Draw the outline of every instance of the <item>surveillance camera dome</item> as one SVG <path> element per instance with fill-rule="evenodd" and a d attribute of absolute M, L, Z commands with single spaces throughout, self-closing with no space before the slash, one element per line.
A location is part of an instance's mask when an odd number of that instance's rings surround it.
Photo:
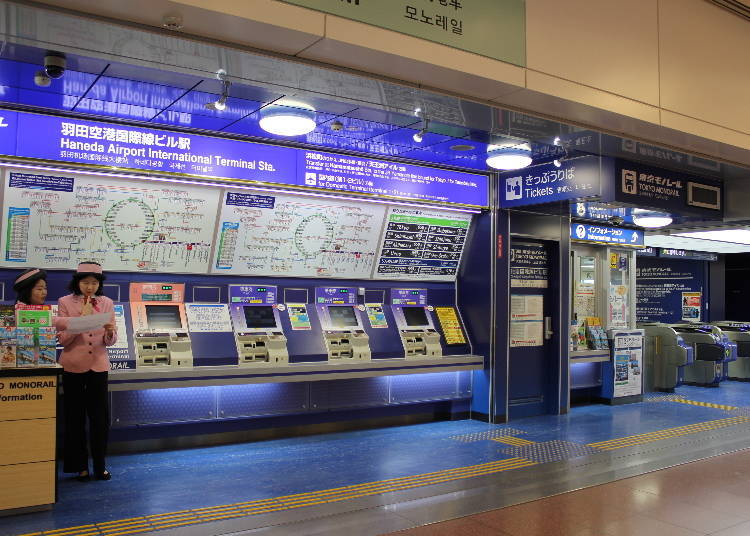
<path fill-rule="evenodd" d="M 35 72 L 34 78 L 34 82 L 36 86 L 43 87 L 49 87 L 51 83 L 51 79 L 44 70 L 39 70 Z"/>
<path fill-rule="evenodd" d="M 331 129 L 334 131 L 339 131 L 343 130 L 344 126 L 342 122 L 341 122 L 337 120 L 331 123 Z"/>
<path fill-rule="evenodd" d="M 64 53 L 53 51 L 48 51 L 44 58 L 44 69 L 47 75 L 48 76 L 53 79 L 60 79 L 64 74 L 67 66 L 66 57 Z"/>
<path fill-rule="evenodd" d="M 618 216 L 612 216 L 609 221 L 610 221 L 611 224 L 616 225 L 620 225 L 624 223 L 624 219 L 622 217 Z"/>

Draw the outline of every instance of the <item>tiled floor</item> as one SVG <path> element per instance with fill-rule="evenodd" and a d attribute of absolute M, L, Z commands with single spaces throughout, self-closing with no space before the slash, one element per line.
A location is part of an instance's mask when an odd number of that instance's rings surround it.
<path fill-rule="evenodd" d="M 394 533 L 393 536 L 550 536 L 691 536 L 702 535 L 723 536 L 750 536 L 750 449 L 678 466 L 635 477 L 510 507 Z"/>

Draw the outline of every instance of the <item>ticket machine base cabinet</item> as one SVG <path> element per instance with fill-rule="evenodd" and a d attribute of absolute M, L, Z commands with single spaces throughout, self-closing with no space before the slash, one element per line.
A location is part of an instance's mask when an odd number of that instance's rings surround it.
<path fill-rule="evenodd" d="M 364 331 L 356 330 L 350 331 L 325 331 L 323 335 L 329 361 L 335 362 L 341 360 L 354 360 L 369 361 L 371 358 L 371 352 L 369 344 L 369 336 Z"/>
<path fill-rule="evenodd" d="M 237 332 L 236 337 L 240 366 L 279 366 L 288 365 L 287 339 L 282 333 L 276 332 L 269 333 Z"/>
<path fill-rule="evenodd" d="M 189 335 L 185 332 L 168 333 L 162 332 L 136 332 L 134 336 L 137 355 L 137 367 L 163 366 L 192 368 L 193 364 L 192 347 Z"/>
<path fill-rule="evenodd" d="M 425 330 L 405 330 L 401 329 L 400 334 L 406 359 L 422 359 L 430 357 L 442 357 L 442 348 L 440 342 L 440 335 L 436 331 L 431 329 Z"/>

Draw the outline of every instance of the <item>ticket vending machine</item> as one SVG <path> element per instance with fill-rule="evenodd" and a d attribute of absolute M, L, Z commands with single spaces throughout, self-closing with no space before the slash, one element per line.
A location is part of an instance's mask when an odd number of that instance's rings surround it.
<path fill-rule="evenodd" d="M 391 306 L 403 347 L 406 359 L 422 359 L 430 357 L 442 357 L 443 353 L 439 334 L 433 322 L 431 311 L 432 307 L 428 303 L 428 290 L 421 289 L 393 288 L 391 292 Z"/>
<path fill-rule="evenodd" d="M 357 287 L 316 287 L 315 292 L 316 309 L 320 320 L 326 349 L 329 361 L 348 360 L 371 360 L 369 337 L 364 328 L 361 312 L 365 307 L 357 305 Z"/>
<path fill-rule="evenodd" d="M 288 365 L 289 360 L 287 346 L 287 339 L 281 326 L 277 296 L 277 287 L 270 285 L 229 285 L 229 293 L 230 313 L 234 330 L 239 359 L 238 364 L 242 366 L 279 366 Z"/>
<path fill-rule="evenodd" d="M 130 283 L 130 304 L 138 368 L 158 366 L 183 367 L 193 367 L 192 347 L 184 305 L 184 284 L 166 283 Z"/>

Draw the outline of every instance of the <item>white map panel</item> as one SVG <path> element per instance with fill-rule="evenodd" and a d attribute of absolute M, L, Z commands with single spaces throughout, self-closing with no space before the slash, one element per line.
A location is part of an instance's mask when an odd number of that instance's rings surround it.
<path fill-rule="evenodd" d="M 211 270 L 215 273 L 242 275 L 260 275 L 370 279 L 385 213 L 384 205 L 349 201 L 338 201 L 319 198 L 288 195 L 259 195 L 243 192 L 226 192 L 222 206 L 216 244 L 216 257 Z"/>
<path fill-rule="evenodd" d="M 212 241 L 220 192 L 215 188 L 87 175 L 71 173 L 8 168 L 4 170 L 2 253 L 1 265 L 17 267 L 30 266 L 49 268 L 73 269 L 81 261 L 98 261 L 108 271 L 207 273 L 211 259 Z"/>

